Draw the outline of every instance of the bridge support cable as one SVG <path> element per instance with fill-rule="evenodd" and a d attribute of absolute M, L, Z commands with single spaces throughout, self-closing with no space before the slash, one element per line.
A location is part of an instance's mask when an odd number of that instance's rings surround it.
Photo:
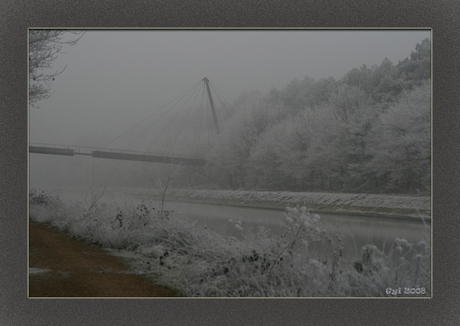
<path fill-rule="evenodd" d="M 213 131 L 212 120 L 214 120 L 214 126 L 219 134 L 220 128 L 211 92 L 213 88 L 208 79 L 205 77 L 182 94 L 142 121 L 145 121 L 158 113 L 162 112 L 161 116 L 159 117 L 132 142 L 128 146 L 141 136 L 180 102 L 185 99 L 185 102 L 180 109 L 169 122 L 165 123 L 165 127 L 160 131 L 160 135 L 156 137 L 147 150 L 143 152 L 137 152 L 122 149 L 76 146 L 39 144 L 41 145 L 29 144 L 29 153 L 48 154 L 70 156 L 82 155 L 91 156 L 95 158 L 100 158 L 158 163 L 175 164 L 182 164 L 190 168 L 190 166 L 206 166 L 206 160 L 201 158 L 189 157 L 183 154 L 179 158 L 174 154 L 163 153 L 163 149 L 159 154 L 147 152 L 160 136 L 164 136 L 166 129 L 179 114 L 183 110 L 186 105 L 194 106 L 201 92 L 201 106 L 197 117 L 193 118 L 198 120 L 193 127 L 191 122 L 190 111 L 187 112 L 183 121 L 180 121 L 180 128 L 171 138 L 172 146 L 175 146 L 180 136 L 185 139 L 187 137 L 194 140 L 192 144 L 186 147 L 191 149 L 195 147 L 195 141 L 197 141 L 196 145 L 197 151 L 199 150 L 202 130 L 201 131 L 202 124 L 208 124 L 202 120 L 205 119 L 203 111 L 206 111 L 207 121 L 210 127 L 205 127 L 208 133 L 208 142 L 210 142 L 210 133 Z M 187 121 L 191 127 L 192 137 L 180 135 L 185 127 Z M 139 125 L 138 123 L 111 141 L 107 146 Z M 211 110 L 204 110 L 206 99 L 208 99 Z M 168 105 L 174 102 L 173 106 L 168 108 Z M 216 179 L 212 181 L 220 183 Z M 212 112 L 212 119 L 209 117 Z M 207 176 L 199 171 L 195 171 L 202 174 Z M 218 99 L 218 94 L 215 93 Z"/>
<path fill-rule="evenodd" d="M 200 146 L 201 132 L 201 127 L 203 114 L 204 102 L 205 95 L 204 88 L 202 93 L 201 91 L 201 94 L 199 110 L 198 116 L 193 134 L 194 136 L 191 148 L 195 148 L 195 144 L 196 144 L 196 148 L 195 153 L 199 153 Z"/>
<path fill-rule="evenodd" d="M 146 149 L 145 153 L 147 153 L 150 149 L 155 143 L 158 139 L 161 136 L 165 134 L 165 131 L 168 127 L 173 121 L 182 111 L 187 104 L 189 100 L 193 98 L 192 102 L 190 106 L 190 107 L 194 107 L 193 106 L 201 88 L 201 86 L 193 90 L 193 92 L 189 92 L 191 96 L 189 96 L 181 107 L 176 113 L 173 117 L 166 125 L 159 135 L 154 139 L 150 146 Z M 183 129 L 184 125 L 188 118 L 191 110 L 188 110 L 186 115 L 178 131 L 177 131 L 170 147 L 173 148 L 175 144 L 178 137 Z"/>
<path fill-rule="evenodd" d="M 188 120 L 191 110 L 188 110 L 188 111 L 177 133 L 171 146 L 173 148 L 180 134 L 183 129 L 185 124 Z M 190 107 L 190 108 L 194 108 L 193 107 L 197 98 L 199 94 L 199 92 L 198 91 L 195 95 L 195 96 Z M 191 148 L 193 149 L 193 142 L 190 147 Z"/>
<path fill-rule="evenodd" d="M 122 151 L 128 150 L 140 137 L 144 135 L 156 125 L 162 125 L 161 129 L 156 130 L 152 135 L 154 139 L 148 143 L 148 147 L 143 153 L 147 155 L 153 146 L 159 146 L 163 139 L 166 139 L 167 147 L 174 147 L 180 137 L 184 137 L 182 128 L 186 122 L 190 120 L 188 117 L 190 112 L 188 112 L 184 120 L 181 124 L 180 130 L 171 135 L 171 140 L 169 141 L 164 137 L 168 137 L 165 132 L 172 122 L 178 118 L 179 114 L 183 111 L 185 106 L 190 105 L 189 101 L 193 100 L 192 106 L 194 104 L 200 90 L 203 90 L 203 95 L 207 91 L 209 102 L 213 116 L 215 126 L 218 134 L 220 130 L 214 103 L 212 96 L 208 78 L 205 78 L 198 82 L 164 106 L 159 110 L 154 112 L 146 118 L 124 132 L 120 134 L 107 144 L 99 149 L 103 150 L 123 136 L 126 141 L 127 139 L 129 144 L 120 146 Z M 155 120 L 146 127 L 135 133 L 137 134 L 131 142 L 126 137 L 128 133 L 133 131 L 134 128 L 139 127 L 144 122 L 155 115 L 159 115 Z M 159 121 L 164 121 L 165 116 L 181 103 L 184 103 L 168 122 L 166 120 L 164 124 Z M 165 148 L 156 151 L 162 152 L 162 155 L 168 155 L 168 150 Z M 198 130 L 198 139 L 200 139 L 201 130 Z M 195 142 L 197 136 L 193 135 L 193 141 Z M 195 147 L 194 145 L 186 147 L 190 149 Z M 200 113 L 199 117 L 200 121 L 202 117 Z M 208 138 L 210 131 L 208 127 Z M 201 120 L 199 124 L 201 129 Z"/>
<path fill-rule="evenodd" d="M 229 97 L 219 88 L 213 83 L 211 82 L 209 82 L 210 87 L 213 91 L 216 96 L 219 100 L 222 105 L 224 104 L 224 102 L 220 96 L 218 95 L 220 95 L 223 97 L 230 103 L 234 106 L 235 106 L 235 102 Z"/>
<path fill-rule="evenodd" d="M 155 124 L 169 112 L 182 100 L 188 95 L 192 96 L 200 86 L 200 83 L 197 83 L 172 101 L 171 101 L 165 106 L 155 113 L 160 112 L 164 108 L 173 103 L 171 107 L 169 108 L 155 120 L 127 145 L 123 148 L 125 150 L 130 146 L 138 139 L 148 131 Z M 188 100 L 188 97 L 184 104 L 174 116 L 166 125 L 164 129 L 159 134 L 146 150 L 143 152 L 147 153 L 156 141 L 163 135 L 165 130 L 182 110 Z"/>
<path fill-rule="evenodd" d="M 110 142 L 99 148 L 105 148 L 111 144 L 115 141 L 143 123 L 169 106 L 171 106 L 159 117 L 145 129 L 143 131 L 135 140 L 139 138 L 143 134 L 157 122 L 168 112 L 175 107 L 175 105 L 191 92 L 194 92 L 196 88 L 200 86 L 200 82 L 198 82 L 176 97 L 158 110 L 154 112 L 147 117 L 124 132 L 120 134 Z M 128 146 L 132 144 L 132 141 Z"/>
<path fill-rule="evenodd" d="M 36 121 L 36 120 L 29 116 L 30 120 L 34 121 L 34 122 L 42 128 L 50 135 L 56 140 L 63 145 L 65 144 L 55 136 L 46 128 L 42 125 Z M 33 134 L 38 138 L 35 133 Z"/>
<path fill-rule="evenodd" d="M 34 135 L 35 139 L 36 137 L 40 143 L 45 143 L 39 138 L 41 137 L 38 137 L 32 130 L 31 131 L 29 127 L 29 132 Z M 29 142 L 30 140 L 30 134 L 29 136 Z"/>

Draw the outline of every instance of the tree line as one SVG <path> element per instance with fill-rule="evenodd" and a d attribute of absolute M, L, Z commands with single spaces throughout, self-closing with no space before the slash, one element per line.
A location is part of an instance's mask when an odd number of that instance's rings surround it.
<path fill-rule="evenodd" d="M 209 165 L 200 172 L 186 168 L 174 169 L 171 187 L 232 188 L 250 190 L 268 190 L 390 193 L 414 193 L 429 194 L 431 187 L 431 41 L 427 38 L 415 46 L 415 50 L 405 59 L 395 64 L 385 58 L 380 65 L 362 66 L 351 70 L 338 80 L 332 77 L 315 80 L 307 76 L 300 80 L 294 79 L 281 89 L 272 88 L 266 95 L 256 91 L 243 92 L 234 103 L 222 103 L 218 109 L 222 130 L 211 142 L 209 151 L 207 144 L 201 147 Z M 33 107 L 36 102 L 49 96 L 51 82 L 63 71 L 50 71 L 51 65 L 65 44 L 74 45 L 82 36 L 82 32 L 74 31 L 72 37 L 65 37 L 64 31 L 42 30 L 31 30 L 29 34 L 29 102 Z M 113 185 L 140 186 L 162 186 L 173 169 L 166 166 L 139 164 L 135 165 L 124 162 L 119 168 L 133 173 L 116 173 L 125 177 L 109 177 Z"/>
<path fill-rule="evenodd" d="M 207 172 L 214 178 L 236 189 L 306 191 L 395 193 L 430 193 L 431 185 L 431 41 L 427 38 L 417 45 L 409 57 L 395 64 L 385 57 L 381 64 L 369 67 L 365 65 L 351 70 L 338 80 L 331 78 L 315 80 L 307 76 L 302 80 L 294 79 L 280 90 L 274 88 L 265 95 L 258 91 L 246 92 L 240 95 L 234 105 L 224 105 L 220 108 L 223 130 L 213 143 L 207 157 L 209 164 Z"/>

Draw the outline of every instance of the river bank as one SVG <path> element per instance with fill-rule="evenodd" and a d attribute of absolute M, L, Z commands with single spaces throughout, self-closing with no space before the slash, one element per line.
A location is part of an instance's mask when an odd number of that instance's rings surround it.
<path fill-rule="evenodd" d="M 277 209 L 284 209 L 288 207 L 304 206 L 313 211 L 317 212 L 364 215 L 395 217 L 401 218 L 406 217 L 431 219 L 431 198 L 424 196 L 394 195 L 366 194 L 326 193 L 285 192 L 257 191 L 203 190 L 167 189 L 164 200 L 171 201 L 177 201 L 240 206 Z M 131 188 L 120 188 L 115 192 L 139 198 L 162 200 L 164 191 L 153 189 Z"/>
<path fill-rule="evenodd" d="M 377 297 L 390 295 L 384 290 L 389 287 L 413 287 L 418 289 L 417 295 L 430 296 L 431 252 L 429 230 L 420 225 L 406 229 L 419 234 L 417 239 L 398 226 L 394 230 L 403 234 L 388 233 L 377 224 L 407 223 L 407 220 L 380 221 L 376 224 L 373 218 L 362 218 L 364 223 L 347 223 L 347 217 L 337 217 L 339 223 L 331 223 L 326 216 L 320 217 L 301 210 L 288 210 L 283 218 L 284 224 L 283 236 L 273 235 L 266 227 L 239 239 L 237 232 L 249 230 L 244 214 L 232 214 L 242 220 L 235 221 L 225 218 L 228 233 L 220 234 L 214 228 L 184 217 L 180 211 L 168 214 L 158 208 L 160 197 L 155 201 L 142 203 L 143 199 L 155 199 L 155 194 L 150 190 L 120 189 L 91 189 L 82 194 L 84 203 L 79 202 L 76 189 L 57 190 L 63 198 L 38 194 L 33 194 L 29 211 L 31 221 L 46 223 L 76 239 L 92 244 L 91 248 L 85 248 L 83 257 L 62 252 L 63 246 L 55 243 L 37 247 L 33 240 L 29 242 L 31 253 L 38 253 L 52 265 L 38 261 L 31 255 L 32 278 L 29 283 L 41 287 L 29 292 L 30 296 L 68 296 L 70 292 L 77 296 L 115 296 L 105 292 L 78 293 L 76 288 L 68 288 L 73 284 L 78 284 L 78 290 L 89 276 L 93 280 L 110 276 L 114 269 L 106 266 L 85 268 L 87 259 L 100 255 L 89 250 L 101 246 L 130 266 L 130 270 L 152 279 L 155 284 L 176 290 L 185 297 Z M 61 270 L 65 259 L 77 264 Z M 43 251 L 47 248 L 58 251 L 58 257 Z M 351 231 L 365 236 L 361 239 L 347 234 Z M 249 209 L 222 205 L 220 209 Z M 37 273 L 44 270 L 59 271 L 55 273 Z M 207 212 L 212 205 L 202 204 Z M 70 283 L 66 283 L 68 276 L 75 277 Z M 385 245 L 395 237 L 393 246 Z M 339 234 L 328 226 L 338 227 Z M 32 240 L 34 231 L 32 225 L 30 236 Z M 266 214 L 262 213 L 259 217 L 266 219 Z M 54 283 L 41 283 L 49 281 L 48 275 Z M 362 272 L 370 268 L 372 273 Z M 51 236 L 43 236 L 44 241 Z M 53 284 L 58 282 L 57 290 Z"/>
<path fill-rule="evenodd" d="M 70 234 L 61 232 L 47 225 L 29 221 L 29 297 L 33 298 L 52 297 L 179 297 L 180 293 L 164 286 L 156 285 L 144 275 L 129 269 L 121 260 L 98 246 L 82 242 L 72 238 Z"/>

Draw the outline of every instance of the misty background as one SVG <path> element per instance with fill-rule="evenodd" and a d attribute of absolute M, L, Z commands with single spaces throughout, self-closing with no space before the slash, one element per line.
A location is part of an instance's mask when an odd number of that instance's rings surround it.
<path fill-rule="evenodd" d="M 427 191 L 427 182 L 415 185 L 412 180 L 427 175 L 426 164 L 408 172 L 407 167 L 412 161 L 400 162 L 403 167 L 384 173 L 378 165 L 394 165 L 394 158 L 377 158 L 375 140 L 385 134 L 384 121 L 396 118 L 402 107 L 411 108 L 415 102 L 425 109 L 430 89 L 426 76 L 408 77 L 416 58 L 411 57 L 418 43 L 431 36 L 429 30 L 218 30 L 88 30 L 75 46 L 66 46 L 53 65 L 52 71 L 63 71 L 51 85 L 52 96 L 30 108 L 30 143 L 123 149 L 205 156 L 214 166 L 202 171 L 235 188 L 273 190 L 368 191 L 372 189 L 394 192 Z M 115 186 L 144 187 L 163 187 L 167 174 L 174 175 L 177 187 L 220 187 L 202 176 L 184 168 L 136 162 L 102 160 L 89 157 L 66 157 L 32 154 L 29 159 L 30 169 L 30 187 L 49 187 L 106 183 Z M 296 144 L 289 133 L 305 140 L 321 133 L 323 144 L 332 144 L 356 127 L 362 141 L 362 156 L 349 158 L 353 151 L 338 154 L 337 149 L 347 147 L 341 144 L 314 150 L 312 141 Z M 206 76 L 219 92 L 216 101 L 217 114 L 223 130 L 218 137 L 203 108 L 201 81 Z M 333 122 L 344 99 L 355 101 L 352 105 L 355 117 L 368 117 L 370 121 Z M 343 157 L 344 161 L 330 164 L 330 170 L 314 171 L 309 166 L 322 165 L 320 158 L 331 153 Z M 377 84 L 370 88 L 371 82 L 354 84 L 350 77 L 352 69 L 359 69 Z M 396 86 L 380 93 L 376 91 L 385 76 L 380 73 L 384 67 Z M 425 120 L 423 131 L 411 131 L 407 137 L 411 148 L 421 132 L 424 136 L 421 146 L 428 146 Z M 254 124 L 246 127 L 250 132 L 246 150 L 241 139 L 243 122 L 251 121 L 248 117 L 255 118 Z M 306 90 L 314 87 L 326 92 L 314 99 Z M 362 173 L 349 172 L 346 167 L 356 168 L 358 162 L 369 163 L 359 168 Z M 182 103 L 170 102 L 192 88 Z M 397 179 L 414 172 L 412 179 L 402 184 Z M 153 121 L 168 110 L 156 126 Z M 331 127 L 339 132 L 326 137 Z M 372 188 L 363 181 L 371 178 L 373 182 Z M 303 152 L 316 153 L 315 157 L 305 156 Z M 325 118 L 324 128 L 315 130 Z M 261 120 L 264 125 L 257 132 L 257 124 Z M 195 136 L 198 124 L 202 137 Z M 294 94 L 290 100 L 286 94 L 294 90 Z M 279 148 L 284 154 L 273 152 L 273 148 Z M 338 160 L 329 155 L 328 162 Z M 152 147 L 153 140 L 159 141 Z M 408 57 L 410 62 L 402 63 Z"/>

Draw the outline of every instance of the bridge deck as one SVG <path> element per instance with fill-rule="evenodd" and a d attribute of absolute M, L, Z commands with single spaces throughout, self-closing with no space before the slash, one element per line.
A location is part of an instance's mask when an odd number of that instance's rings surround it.
<path fill-rule="evenodd" d="M 123 160 L 147 162 L 173 164 L 183 164 L 193 166 L 203 166 L 207 164 L 205 159 L 186 157 L 180 157 L 172 155 L 159 155 L 139 153 L 124 151 L 91 150 L 91 148 L 78 147 L 74 148 L 67 148 L 40 146 L 29 146 L 29 153 L 47 154 L 56 155 L 63 155 L 67 156 L 84 155 L 91 156 L 95 158 L 99 158 Z"/>
<path fill-rule="evenodd" d="M 29 153 L 33 153 L 48 154 L 57 155 L 74 156 L 74 151 L 73 149 L 61 148 L 45 147 L 37 146 L 29 146 Z"/>

